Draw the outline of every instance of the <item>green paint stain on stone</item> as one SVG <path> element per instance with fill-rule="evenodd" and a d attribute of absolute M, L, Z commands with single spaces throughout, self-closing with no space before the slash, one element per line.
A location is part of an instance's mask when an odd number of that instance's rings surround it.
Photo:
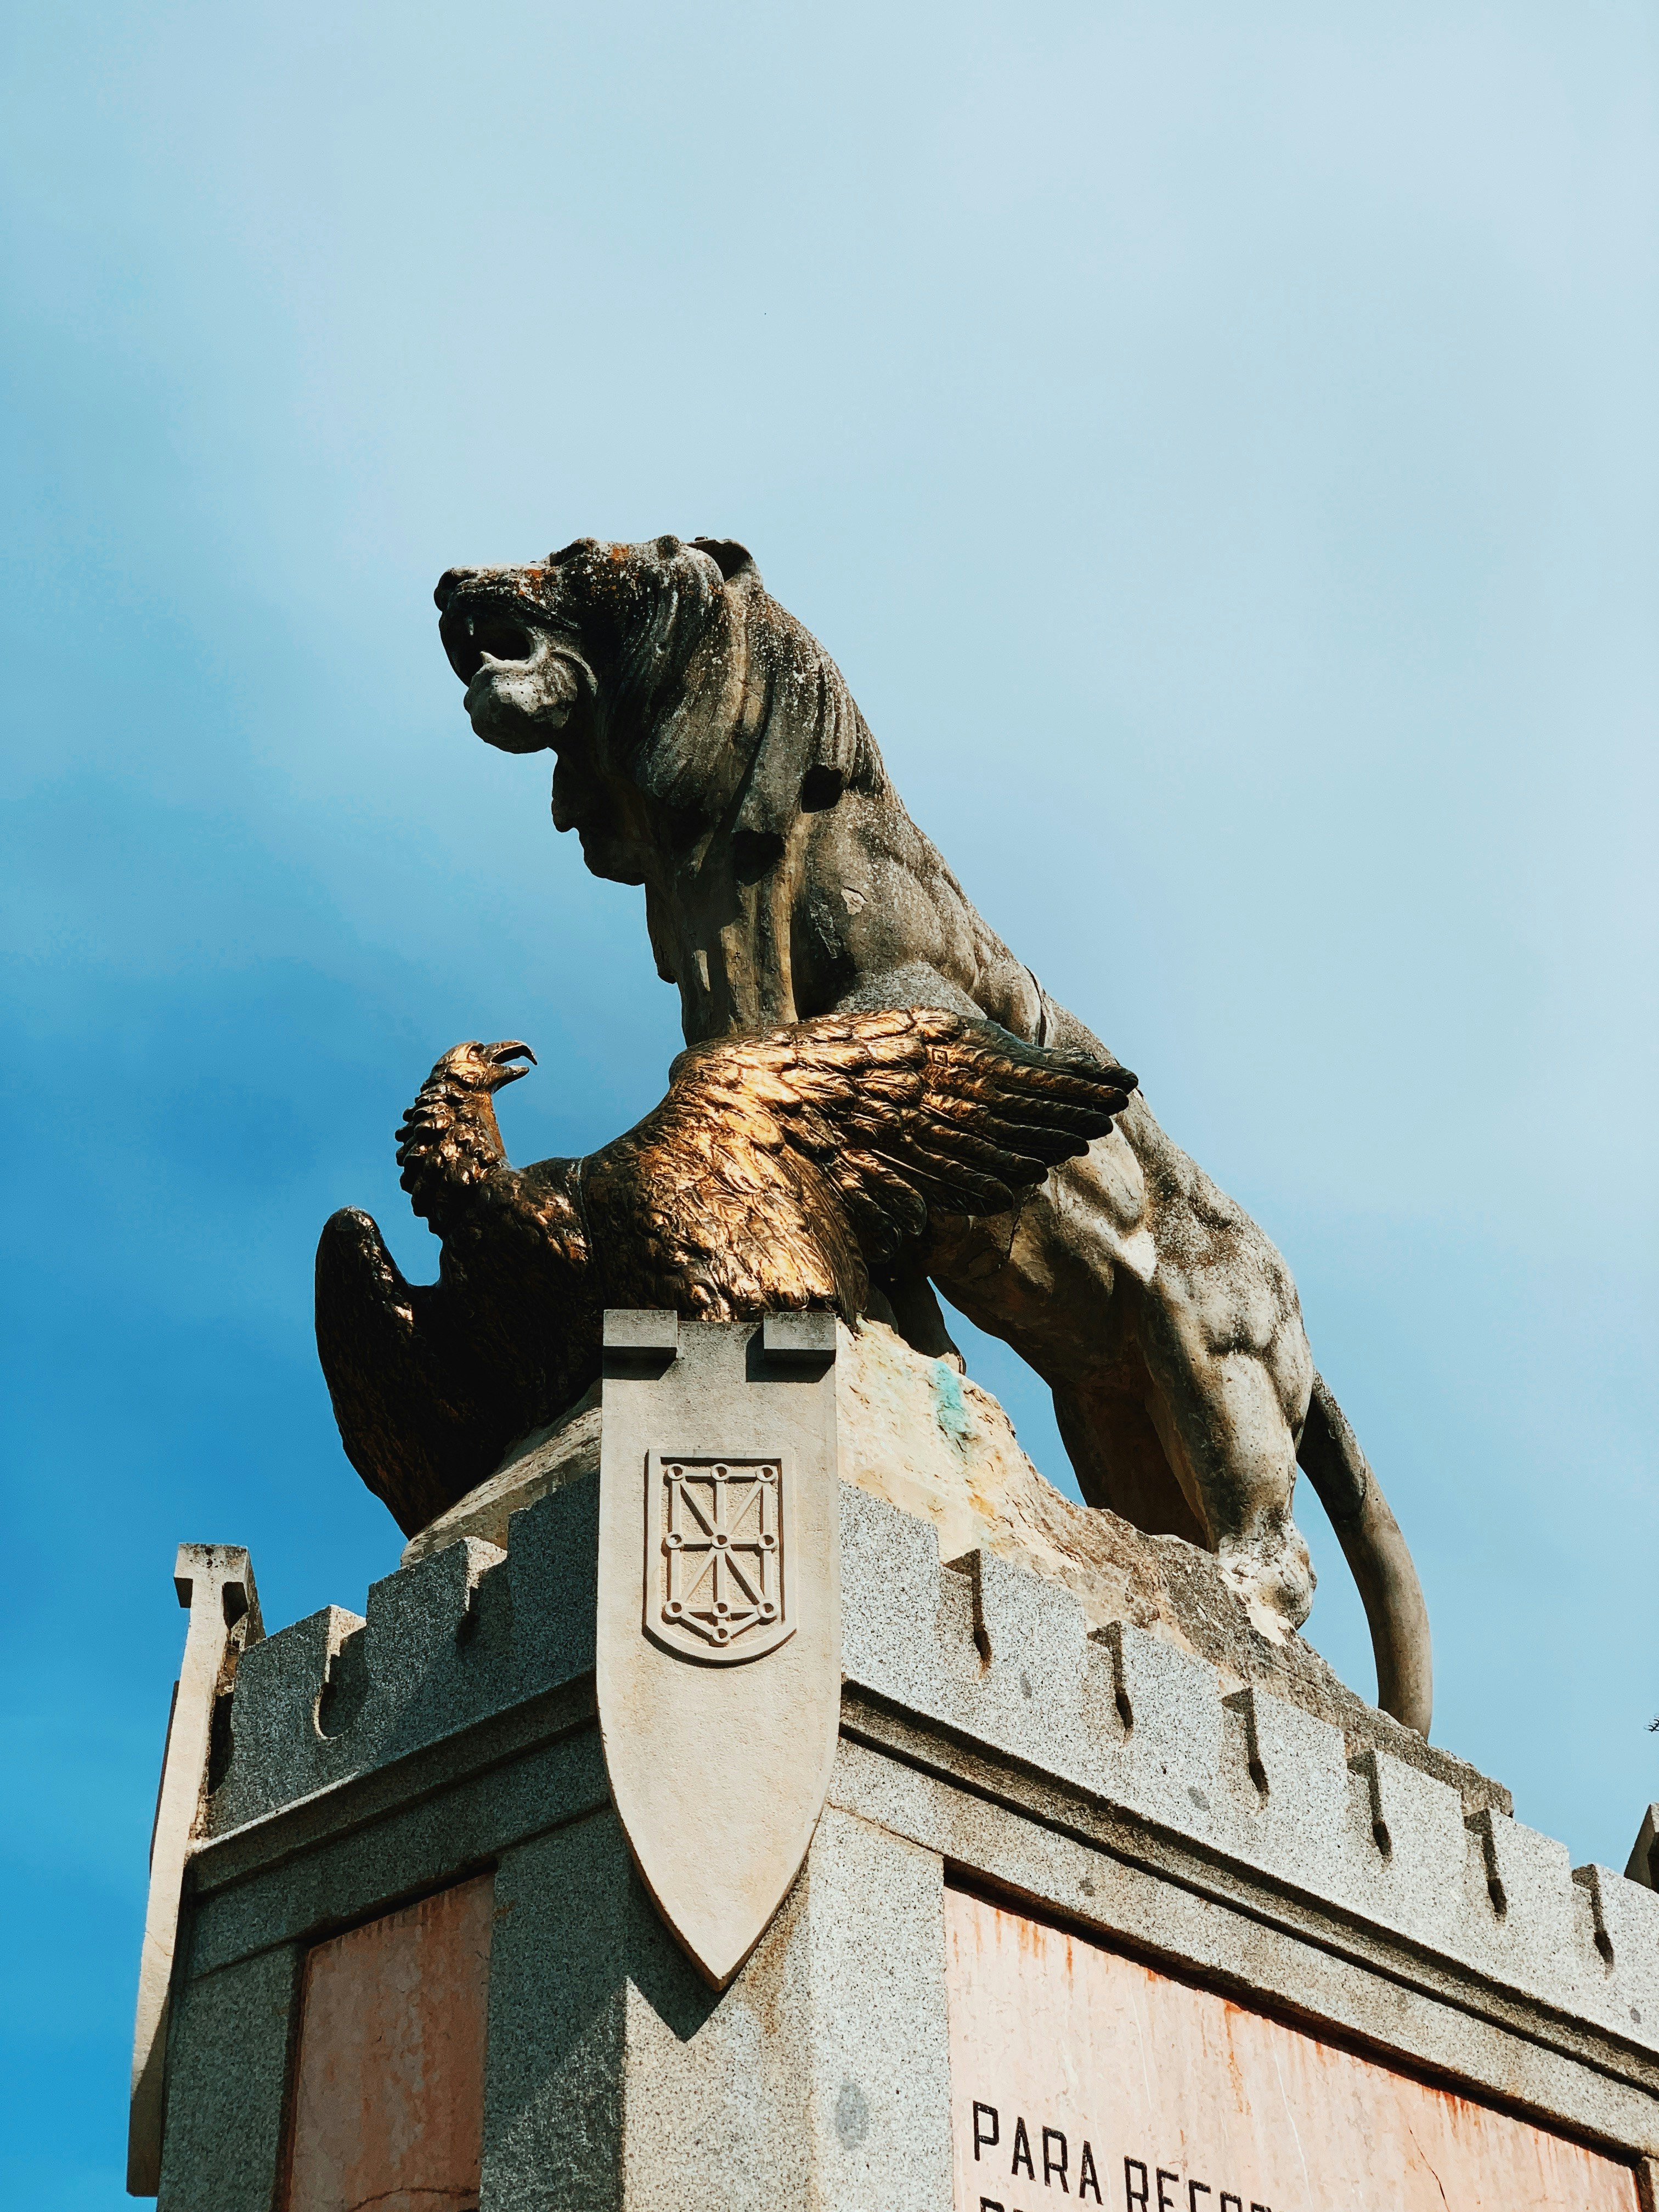
<path fill-rule="evenodd" d="M 940 1430 L 960 1449 L 965 1447 L 973 1432 L 972 1418 L 966 1403 L 960 1377 L 951 1366 L 941 1359 L 933 1364 L 932 1379 L 934 1418 Z"/>

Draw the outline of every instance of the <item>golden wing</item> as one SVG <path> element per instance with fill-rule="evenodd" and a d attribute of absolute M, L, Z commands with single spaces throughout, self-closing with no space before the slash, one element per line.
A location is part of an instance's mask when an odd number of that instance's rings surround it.
<path fill-rule="evenodd" d="M 720 1318 L 799 1305 L 833 1305 L 851 1317 L 868 1304 L 868 1272 L 925 1230 L 930 1214 L 994 1214 L 1007 1211 L 1057 1163 L 1082 1152 L 1125 1106 L 1136 1079 L 1124 1069 L 1026 1045 L 990 1023 L 924 1008 L 827 1016 L 756 1036 L 696 1046 L 675 1061 L 668 1098 L 634 1131 L 584 1164 L 583 1200 L 610 1303 L 661 1304 Z"/>

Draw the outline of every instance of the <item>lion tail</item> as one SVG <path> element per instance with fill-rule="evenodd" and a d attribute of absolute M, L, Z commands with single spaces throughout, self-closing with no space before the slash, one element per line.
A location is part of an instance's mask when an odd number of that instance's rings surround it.
<path fill-rule="evenodd" d="M 1322 1377 L 1316 1373 L 1297 1456 L 1328 1516 L 1358 1585 L 1370 1629 L 1377 1678 L 1377 1704 L 1382 1710 L 1427 1738 L 1432 1712 L 1432 1654 L 1428 1614 L 1417 1571 L 1400 1528 L 1352 1428 Z"/>

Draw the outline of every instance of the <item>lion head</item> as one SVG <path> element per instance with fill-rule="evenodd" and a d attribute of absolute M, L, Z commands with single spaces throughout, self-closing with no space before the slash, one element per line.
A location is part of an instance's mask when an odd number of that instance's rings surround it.
<path fill-rule="evenodd" d="M 551 808 L 557 828 L 577 830 L 589 869 L 614 881 L 648 884 L 666 853 L 684 849 L 710 832 L 730 838 L 737 853 L 760 857 L 781 846 L 801 809 L 830 805 L 844 788 L 885 784 L 872 739 L 836 666 L 811 636 L 767 594 L 750 555 L 732 541 L 666 537 L 635 545 L 580 539 L 536 566 L 449 569 L 435 588 L 441 643 L 466 692 L 466 709 L 477 736 L 508 752 L 556 751 Z"/>

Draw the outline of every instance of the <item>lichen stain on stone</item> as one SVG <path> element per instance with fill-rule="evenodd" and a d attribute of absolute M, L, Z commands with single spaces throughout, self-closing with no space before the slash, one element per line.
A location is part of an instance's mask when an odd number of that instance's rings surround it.
<path fill-rule="evenodd" d="M 835 2129 L 844 2148 L 852 2150 L 862 2144 L 869 2133 L 870 2114 L 868 2101 L 860 2087 L 854 2081 L 849 2080 L 843 2082 L 838 2095 L 835 2110 Z"/>
<path fill-rule="evenodd" d="M 946 1361 L 939 1360 L 933 1363 L 932 1378 L 934 1419 L 939 1429 L 959 1449 L 965 1449 L 974 1433 L 974 1423 L 963 1394 L 960 1376 Z"/>

